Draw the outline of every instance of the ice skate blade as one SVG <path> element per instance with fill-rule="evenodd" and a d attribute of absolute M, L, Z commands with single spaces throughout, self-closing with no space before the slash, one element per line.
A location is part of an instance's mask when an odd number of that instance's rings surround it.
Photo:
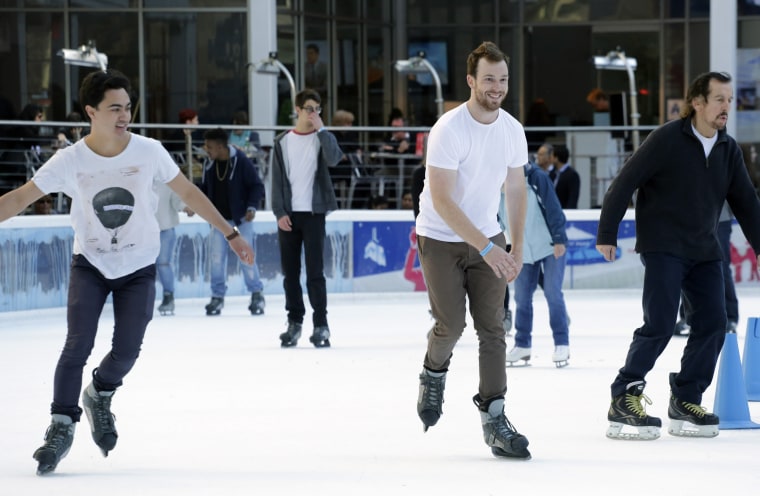
<path fill-rule="evenodd" d="M 712 438 L 719 435 L 719 425 L 696 425 L 684 420 L 671 419 L 668 428 L 668 434 L 679 437 L 691 437 Z"/>
<path fill-rule="evenodd" d="M 560 360 L 554 362 L 556 368 L 563 368 L 568 366 L 569 365 L 569 361 L 567 360 Z"/>
<path fill-rule="evenodd" d="M 509 367 L 528 367 L 532 364 L 529 363 L 530 357 L 526 358 L 521 358 L 517 360 L 511 361 L 507 361 L 506 364 Z M 521 363 L 517 363 L 521 361 L 523 362 Z"/>
<path fill-rule="evenodd" d="M 311 341 L 315 348 L 327 348 L 331 347 L 330 341 L 329 340 L 325 340 L 323 341 Z"/>
<path fill-rule="evenodd" d="M 60 461 L 55 459 L 55 454 L 48 452 L 35 452 L 34 457 L 35 460 L 38 461 L 38 467 L 36 473 L 39 476 L 43 476 L 47 474 L 51 473 L 56 469 L 57 465 Z M 65 453 L 61 458 L 65 457 Z M 69 452 L 67 450 L 66 454 Z"/>
<path fill-rule="evenodd" d="M 492 447 L 491 451 L 494 456 L 501 459 L 506 459 L 518 461 L 527 461 L 532 458 L 530 453 L 527 449 L 523 449 L 515 452 L 509 452 L 497 447 Z"/>
<path fill-rule="evenodd" d="M 610 425 L 607 430 L 606 435 L 609 439 L 621 440 L 646 441 L 659 439 L 660 435 L 660 428 L 653 426 L 631 426 L 617 422 L 610 422 Z M 623 432 L 624 427 L 628 427 L 633 429 L 637 432 Z"/>
<path fill-rule="evenodd" d="M 174 311 L 159 311 L 159 314 L 162 316 L 172 316 L 174 315 Z"/>

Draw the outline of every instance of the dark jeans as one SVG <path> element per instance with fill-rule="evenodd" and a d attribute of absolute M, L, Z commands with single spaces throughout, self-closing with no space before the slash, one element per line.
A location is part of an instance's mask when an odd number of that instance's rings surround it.
<path fill-rule="evenodd" d="M 704 392 L 711 383 L 718 357 L 725 339 L 726 315 L 723 282 L 722 264 L 720 260 L 701 262 L 685 259 L 662 253 L 648 253 L 640 255 L 645 267 L 643 294 L 644 325 L 635 330 L 625 363 L 611 386 L 612 397 L 623 394 L 629 383 L 644 380 L 673 335 L 673 327 L 678 310 L 679 298 L 682 293 L 686 303 L 687 321 L 691 323 L 691 329 L 681 361 L 681 368 L 671 389 L 674 395 L 683 401 L 700 404 Z"/>
<path fill-rule="evenodd" d="M 290 215 L 292 226 L 292 231 L 285 231 L 278 229 L 278 236 L 281 260 L 281 266 L 284 278 L 283 283 L 285 294 L 287 315 L 290 322 L 302 323 L 305 315 L 305 309 L 301 284 L 300 280 L 302 251 L 304 253 L 306 272 L 306 286 L 310 303 L 313 311 L 312 321 L 314 326 L 327 326 L 327 296 L 324 269 L 325 215 L 305 212 L 295 212 Z"/>
<path fill-rule="evenodd" d="M 122 385 L 122 380 L 134 365 L 139 354 L 146 328 L 152 318 L 155 295 L 156 269 L 154 263 L 120 278 L 107 280 L 83 255 L 74 255 L 72 259 L 67 306 L 67 337 L 55 371 L 54 382 L 54 397 L 50 413 L 68 415 L 77 422 L 81 414 L 78 404 L 79 395 L 81 391 L 83 370 L 94 345 L 99 319 L 108 295 L 112 294 L 114 314 L 114 327 L 111 350 L 105 355 L 92 377 L 98 390 L 113 390 Z"/>

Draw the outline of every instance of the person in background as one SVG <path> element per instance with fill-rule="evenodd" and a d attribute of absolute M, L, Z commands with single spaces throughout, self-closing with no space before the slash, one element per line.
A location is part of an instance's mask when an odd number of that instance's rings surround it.
<path fill-rule="evenodd" d="M 432 127 L 427 144 L 425 185 L 420 197 L 420 212 L 416 221 L 418 250 L 433 316 L 435 322 L 430 333 L 419 381 L 417 412 L 425 430 L 437 424 L 441 416 L 445 384 L 454 348 L 464 330 L 468 305 L 473 319 L 479 343 L 479 387 L 473 401 L 479 410 L 484 440 L 495 456 L 522 459 L 530 459 L 527 438 L 516 430 L 503 412 L 507 383 L 505 366 L 506 344 L 502 320 L 506 284 L 515 279 L 521 270 L 526 194 L 523 166 L 528 162 L 528 150 L 524 130 L 520 123 L 500 107 L 507 95 L 509 74 L 506 55 L 492 42 L 484 42 L 468 55 L 466 80 L 470 89 L 470 97 L 466 102 L 444 114 Z M 506 239 L 497 219 L 500 191 L 506 183 L 512 253 L 506 251 Z"/>
<path fill-rule="evenodd" d="M 259 146 L 260 142 L 259 134 L 251 130 L 239 129 L 235 129 L 230 132 L 229 137 L 229 144 L 236 147 L 244 152 L 250 157 L 258 146 Z M 232 124 L 238 126 L 245 126 L 249 125 L 248 113 L 241 110 L 234 113 L 232 119 Z"/>
<path fill-rule="evenodd" d="M 527 361 L 531 358 L 533 318 L 533 296 L 538 284 L 539 274 L 543 273 L 543 290 L 547 303 L 554 344 L 552 360 L 558 368 L 567 366 L 570 355 L 567 313 L 562 288 L 565 270 L 567 237 L 565 228 L 566 220 L 552 183 L 548 176 L 540 169 L 529 164 L 525 168 L 528 195 L 523 252 L 523 268 L 515 282 L 514 298 L 516 303 L 515 326 L 515 344 L 506 357 L 506 363 L 512 364 L 520 360 Z"/>
<path fill-rule="evenodd" d="M 704 393 L 711 383 L 727 329 L 722 250 L 715 231 L 724 202 L 728 203 L 760 263 L 760 202 L 750 181 L 737 142 L 727 133 L 726 125 L 733 96 L 730 74 L 709 71 L 698 76 L 689 85 L 680 119 L 672 120 L 653 131 L 622 167 L 604 196 L 595 246 L 607 261 L 615 261 L 619 226 L 635 191 L 636 250 L 644 264 L 643 307 L 643 325 L 635 330 L 624 364 L 610 386 L 611 400 L 608 412 L 609 427 L 606 436 L 615 439 L 658 439 L 662 422 L 645 411 L 642 401 L 652 403 L 643 393 L 647 376 L 672 337 L 681 295 L 686 301 L 686 319 L 692 327 L 680 361 L 680 371 L 668 375 L 671 392 L 667 413 L 670 420 L 669 433 L 676 436 L 713 437 L 719 434 L 719 418 L 700 405 Z"/>
<path fill-rule="evenodd" d="M 189 217 L 194 215 L 193 211 L 184 204 L 179 196 L 171 188 L 160 182 L 155 184 L 158 201 L 156 216 L 160 231 L 160 250 L 156 262 L 157 278 L 162 287 L 163 293 L 162 301 L 158 308 L 160 315 L 173 315 L 175 307 L 174 299 L 175 279 L 173 268 L 175 250 L 177 238 L 175 228 L 180 222 L 178 212 L 183 210 Z"/>
<path fill-rule="evenodd" d="M 543 143 L 538 149 L 536 153 L 536 165 L 547 174 L 552 181 L 552 184 L 556 176 L 556 172 L 553 161 L 553 156 L 554 146 L 548 143 Z"/>
<path fill-rule="evenodd" d="M 552 153 L 554 170 L 557 172 L 553 179 L 557 196 L 563 209 L 577 209 L 580 192 L 580 176 L 577 171 L 573 168 L 569 162 L 569 151 L 565 145 L 555 145 Z"/>
<path fill-rule="evenodd" d="M 208 130 L 204 135 L 204 148 L 207 154 L 200 188 L 231 226 L 239 230 L 241 235 L 251 246 L 255 246 L 253 221 L 264 195 L 264 185 L 254 165 L 241 150 L 228 144 L 228 135 L 222 128 Z M 224 306 L 224 299 L 227 289 L 227 261 L 229 250 L 222 236 L 216 231 L 212 229 L 209 239 L 211 301 L 205 306 L 206 316 L 219 316 Z M 263 292 L 263 283 L 260 278 L 257 264 L 242 266 L 243 277 L 247 290 L 252 294 L 248 308 L 252 315 L 260 315 L 264 313 L 265 303 Z"/>
<path fill-rule="evenodd" d="M 46 215 L 57 214 L 60 213 L 56 211 L 53 206 L 54 204 L 54 199 L 52 195 L 46 195 L 36 200 L 33 204 L 33 215 Z"/>
<path fill-rule="evenodd" d="M 401 209 L 407 210 L 411 210 L 414 208 L 414 204 L 413 200 L 412 193 L 411 191 L 405 191 L 402 197 Z"/>
<path fill-rule="evenodd" d="M 324 270 L 325 218 L 328 213 L 337 209 L 337 202 L 328 168 L 333 167 L 339 162 L 343 154 L 334 135 L 326 129 L 321 118 L 321 99 L 319 93 L 309 88 L 298 93 L 295 100 L 297 119 L 295 127 L 278 135 L 274 142 L 272 168 L 272 209 L 277 220 L 279 245 L 288 322 L 286 331 L 280 335 L 281 346 L 286 348 L 296 346 L 302 332 L 303 322 L 306 312 L 301 284 L 301 266 L 302 254 L 305 261 L 307 291 L 312 310 L 313 331 L 309 340 L 317 348 L 329 347 L 331 334 L 327 319 L 327 292 Z"/>
<path fill-rule="evenodd" d="M 55 370 L 50 424 L 44 436 L 44 444 L 34 452 L 38 476 L 53 472 L 71 448 L 77 423 L 84 411 L 89 421 L 92 439 L 105 457 L 115 448 L 118 437 L 111 405 L 116 391 L 137 361 L 155 298 L 155 261 L 159 251 L 159 229 L 155 214 L 154 181 L 166 183 L 195 211 L 223 233 L 238 257 L 248 265 L 255 259 L 252 249 L 224 219 L 202 193 L 181 174 L 174 162 L 159 142 L 129 131 L 131 116 L 130 82 L 121 72 L 110 69 L 90 72 L 82 81 L 78 98 L 90 123 L 90 134 L 72 145 L 57 152 L 22 186 L 0 197 L 0 222 L 14 216 L 43 196 L 60 191 L 72 198 L 71 221 L 74 233 L 73 255 L 70 269 L 67 308 L 67 335 Z M 113 302 L 113 335 L 110 349 L 92 372 L 92 381 L 82 390 L 83 370 L 93 349 L 102 312 L 109 295 Z M 78 404 L 80 392 L 83 410 Z"/>
<path fill-rule="evenodd" d="M 57 136 L 58 141 L 57 146 L 59 149 L 71 145 L 83 137 L 83 127 L 81 126 L 72 127 L 66 126 L 59 129 Z M 80 113 L 72 110 L 66 117 L 66 122 L 77 123 L 83 123 L 83 119 Z"/>

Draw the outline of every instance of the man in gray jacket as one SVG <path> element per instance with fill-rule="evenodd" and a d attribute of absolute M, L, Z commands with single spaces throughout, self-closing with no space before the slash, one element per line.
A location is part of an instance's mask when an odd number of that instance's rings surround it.
<path fill-rule="evenodd" d="M 305 310 L 300 279 L 302 250 L 305 255 L 307 293 L 312 308 L 313 333 L 309 340 L 316 347 L 330 347 L 330 332 L 327 321 L 327 295 L 323 264 L 325 233 L 325 218 L 327 213 L 338 208 L 328 168 L 337 165 L 343 154 L 334 135 L 325 129 L 321 118 L 320 95 L 316 91 L 308 89 L 297 94 L 295 102 L 297 117 L 295 128 L 277 136 L 274 143 L 272 167 L 272 208 L 278 224 L 278 237 L 288 320 L 287 331 L 280 335 L 282 348 L 295 346 L 301 334 Z"/>

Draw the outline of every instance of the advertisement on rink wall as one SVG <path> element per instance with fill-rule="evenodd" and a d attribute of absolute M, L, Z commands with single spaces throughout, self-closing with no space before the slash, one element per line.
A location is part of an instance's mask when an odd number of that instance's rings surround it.
<path fill-rule="evenodd" d="M 324 263 L 328 291 L 332 293 L 426 291 L 425 284 L 418 258 L 416 236 L 411 211 L 368 211 L 337 211 L 327 217 Z M 47 216 L 19 216 L 0 224 L 0 312 L 65 306 L 69 269 L 72 252 L 73 233 L 66 215 Z M 643 281 L 643 267 L 635 250 L 635 224 L 630 210 L 620 225 L 616 262 L 606 263 L 594 248 L 598 210 L 567 211 L 568 257 L 564 285 L 564 289 L 641 288 Z M 188 218 L 183 215 L 176 229 L 177 237 L 174 260 L 176 298 L 210 298 L 210 287 L 206 244 L 211 227 L 198 217 Z M 260 211 L 254 221 L 256 260 L 266 294 L 283 294 L 276 222 L 271 212 Z M 737 225 L 732 232 L 731 265 L 736 285 L 758 285 L 756 259 Z M 228 296 L 247 295 L 239 260 L 231 255 L 228 259 Z"/>

